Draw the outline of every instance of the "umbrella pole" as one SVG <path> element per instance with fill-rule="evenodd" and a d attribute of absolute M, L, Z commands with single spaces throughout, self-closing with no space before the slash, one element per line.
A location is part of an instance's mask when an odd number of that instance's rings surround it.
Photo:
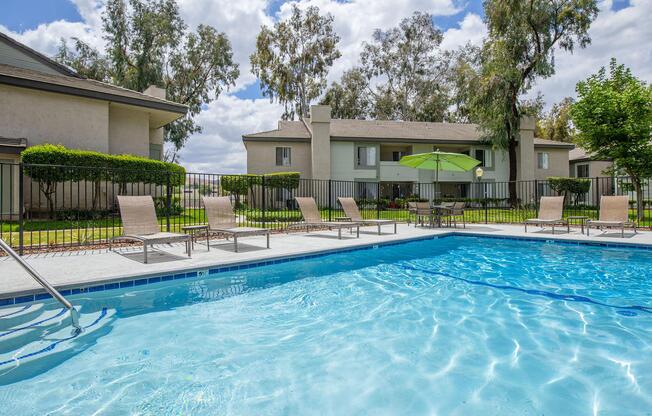
<path fill-rule="evenodd" d="M 438 202 L 439 198 L 439 194 L 440 196 L 438 179 L 439 165 L 439 155 L 437 155 L 436 160 L 436 172 L 435 191 L 435 198 Z"/>

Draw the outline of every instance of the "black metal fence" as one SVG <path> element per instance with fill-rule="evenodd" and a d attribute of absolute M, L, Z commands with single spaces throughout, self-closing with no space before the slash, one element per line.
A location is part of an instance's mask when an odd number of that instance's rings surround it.
<path fill-rule="evenodd" d="M 509 183 L 484 181 L 445 184 L 396 182 L 372 182 L 300 179 L 296 187 L 286 189 L 272 186 L 263 179 L 218 174 L 190 173 L 177 177 L 167 172 L 153 172 L 151 180 L 145 179 L 140 182 L 129 181 L 129 172 L 103 170 L 101 175 L 91 168 L 0 163 L 0 237 L 20 251 L 103 244 L 122 232 L 119 212 L 116 200 L 116 195 L 151 195 L 154 199 L 162 231 L 183 232 L 183 227 L 207 222 L 201 202 L 201 196 L 230 196 L 235 209 L 238 225 L 280 230 L 302 218 L 293 197 L 308 196 L 315 198 L 325 220 L 336 220 L 344 215 L 337 201 L 337 197 L 355 197 L 364 217 L 408 221 L 407 202 L 412 201 L 462 201 L 466 203 L 465 217 L 466 223 L 519 223 L 528 218 L 536 217 L 539 197 L 556 194 L 548 181 L 520 181 L 516 183 L 516 204 L 509 197 Z M 582 216 L 598 219 L 600 195 L 629 195 L 632 219 L 636 218 L 636 199 L 627 178 L 593 177 L 588 192 L 566 195 L 565 217 Z M 642 202 L 644 216 L 638 226 L 649 226 L 651 222 L 650 183 L 646 181 L 643 188 L 644 196 Z M 29 176 L 38 169 L 49 169 L 45 179 L 35 180 Z"/>

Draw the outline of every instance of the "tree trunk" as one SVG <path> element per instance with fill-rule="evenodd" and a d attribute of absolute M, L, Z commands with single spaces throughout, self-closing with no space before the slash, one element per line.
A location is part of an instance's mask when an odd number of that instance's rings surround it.
<path fill-rule="evenodd" d="M 644 216 L 644 208 L 643 193 L 640 179 L 636 178 L 632 178 L 635 190 L 636 196 L 636 205 L 637 221 L 642 221 Z"/>
<path fill-rule="evenodd" d="M 509 195 L 509 203 L 511 207 L 515 207 L 518 201 L 517 188 L 517 157 L 516 148 L 517 144 L 514 138 L 510 137 L 509 142 L 508 148 L 509 162 L 509 183 L 508 187 Z"/>

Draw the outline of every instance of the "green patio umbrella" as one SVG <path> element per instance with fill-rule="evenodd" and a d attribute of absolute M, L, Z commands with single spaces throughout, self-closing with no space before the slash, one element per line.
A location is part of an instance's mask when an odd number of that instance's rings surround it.
<path fill-rule="evenodd" d="M 451 153 L 438 151 L 428 153 L 416 154 L 402 157 L 399 162 L 401 165 L 419 169 L 435 170 L 436 174 L 435 186 L 438 191 L 438 175 L 439 171 L 463 172 L 471 170 L 482 162 L 467 155 L 459 153 Z M 440 192 L 437 192 L 437 197 Z"/>

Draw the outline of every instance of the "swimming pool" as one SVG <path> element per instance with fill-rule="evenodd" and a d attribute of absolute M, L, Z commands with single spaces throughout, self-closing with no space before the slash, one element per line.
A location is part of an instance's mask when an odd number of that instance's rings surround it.
<path fill-rule="evenodd" d="M 73 303 L 80 305 L 85 333 L 73 339 L 57 304 L 48 302 L 0 310 L 0 375 L 0 414 L 155 414 L 470 414 L 631 415 L 650 414 L 652 400 L 652 251 L 463 236 L 453 236 L 321 257 L 156 284 L 72 296 Z M 17 365 L 6 358 L 32 354 Z"/>

